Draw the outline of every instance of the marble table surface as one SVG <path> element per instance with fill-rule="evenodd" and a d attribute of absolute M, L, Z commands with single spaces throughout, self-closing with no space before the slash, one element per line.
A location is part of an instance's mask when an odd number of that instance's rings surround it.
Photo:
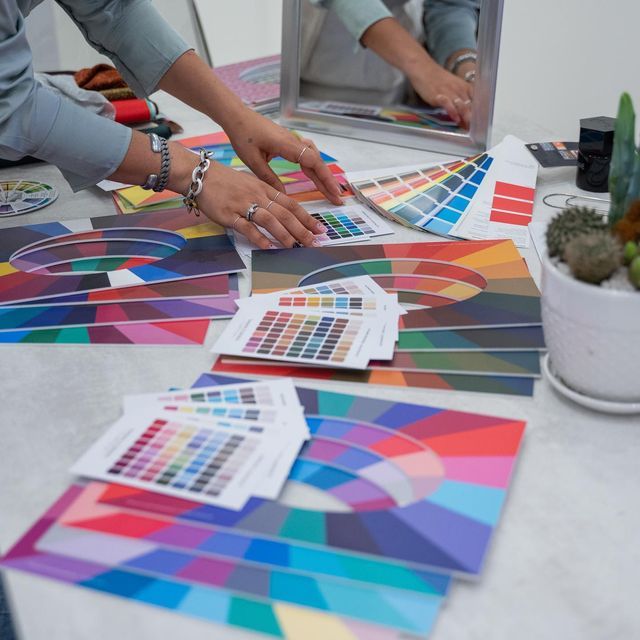
<path fill-rule="evenodd" d="M 630 639 L 640 637 L 640 577 L 640 470 L 637 453 L 640 446 L 640 417 L 614 417 L 588 411 L 562 398 L 542 379 L 537 383 L 534 398 L 469 393 L 308 382 L 304 384 L 374 396 L 523 419 L 529 423 L 513 486 L 481 578 L 476 582 L 456 581 L 432 635 L 432 640 L 539 640 L 546 637 L 567 640 Z M 1 346 L 0 375 L 3 397 L 0 426 L 0 547 L 4 552 L 70 484 L 69 467 L 119 414 L 122 395 L 188 385 L 215 360 L 208 349 L 224 324 L 219 321 L 209 333 L 206 348 L 145 347 Z M 253 635 L 12 571 L 5 576 L 18 630 L 23 640 L 93 640 L 248 639 Z M 111 197 L 95 188 L 73 195 L 56 169 L 40 164 L 0 171 L 0 179 L 23 176 L 55 184 L 61 195 L 55 204 L 28 216 L 0 221 L 0 228 L 20 224 L 114 214 Z M 313 134 L 319 147 L 338 158 L 347 170 L 371 169 L 441 159 L 437 154 Z M 547 192 L 577 193 L 571 169 L 541 170 L 534 218 L 547 221 L 554 213 L 540 201 Z M 186 134 L 195 135 L 215 130 L 205 118 L 165 96 L 160 98 L 162 108 L 185 127 Z M 495 126 L 493 140 L 511 132 L 527 141 L 556 139 L 551 131 L 514 117 Z M 394 225 L 397 233 L 386 241 L 426 241 L 429 236 Z M 533 247 L 522 252 L 535 278 L 539 278 L 540 263 Z M 249 285 L 243 277 L 242 291 Z"/>

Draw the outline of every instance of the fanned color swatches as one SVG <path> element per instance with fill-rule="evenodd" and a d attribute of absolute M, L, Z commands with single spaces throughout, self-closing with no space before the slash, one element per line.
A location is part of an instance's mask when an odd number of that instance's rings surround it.
<path fill-rule="evenodd" d="M 519 246 L 529 246 L 526 226 L 531 220 L 537 175 L 537 165 L 528 153 L 522 141 L 512 136 L 507 136 L 501 143 L 484 153 L 440 165 L 413 168 L 352 182 L 352 186 L 358 198 L 381 214 L 405 225 L 446 237 L 476 239 L 510 238 Z"/>
<path fill-rule="evenodd" d="M 8 181 L 4 180 L 0 182 L 0 218 L 25 214 L 42 208 L 54 202 L 58 196 L 57 190 L 49 185 L 40 182 L 28 180 L 14 180 Z"/>

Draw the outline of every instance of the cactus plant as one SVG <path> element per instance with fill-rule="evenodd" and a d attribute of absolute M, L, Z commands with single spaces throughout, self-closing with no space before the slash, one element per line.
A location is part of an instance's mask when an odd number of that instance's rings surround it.
<path fill-rule="evenodd" d="M 551 257 L 563 255 L 566 244 L 574 238 L 582 234 L 606 229 L 606 224 L 602 217 L 592 209 L 580 207 L 573 207 L 563 211 L 554 218 L 548 226 L 546 236 L 548 252 Z"/>
<path fill-rule="evenodd" d="M 640 255 L 634 258 L 631 263 L 629 267 L 629 279 L 634 286 L 638 289 L 640 289 Z"/>
<path fill-rule="evenodd" d="M 635 134 L 635 113 L 630 95 L 626 92 L 621 95 L 614 133 L 614 140 L 609 178 L 609 190 L 611 194 L 611 203 L 609 213 L 609 225 L 613 227 L 623 216 L 625 212 L 625 204 L 628 200 L 629 187 L 634 166 L 637 159 L 638 151 L 635 146 L 634 138 Z"/>
<path fill-rule="evenodd" d="M 601 230 L 579 235 L 566 244 L 564 251 L 564 260 L 568 265 L 575 278 L 590 283 L 599 284 L 610 276 L 620 267 L 622 260 L 622 248 L 616 239 L 606 230 Z"/>

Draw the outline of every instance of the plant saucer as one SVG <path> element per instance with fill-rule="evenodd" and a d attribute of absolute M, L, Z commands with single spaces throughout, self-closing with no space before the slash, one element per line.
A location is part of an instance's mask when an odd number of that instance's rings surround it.
<path fill-rule="evenodd" d="M 566 384 L 554 371 L 548 353 L 543 357 L 542 366 L 545 376 L 553 388 L 560 394 L 578 404 L 587 408 L 604 413 L 624 415 L 628 415 L 640 413 L 640 402 L 621 402 L 604 400 L 592 397 L 568 387 Z"/>

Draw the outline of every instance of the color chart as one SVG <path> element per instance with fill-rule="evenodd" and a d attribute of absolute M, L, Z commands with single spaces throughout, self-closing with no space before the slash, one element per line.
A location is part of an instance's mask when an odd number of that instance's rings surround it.
<path fill-rule="evenodd" d="M 73 484 L 1 561 L 5 568 L 19 570 L 105 593 L 164 608 L 211 622 L 225 624 L 275 637 L 296 640 L 307 638 L 310 626 L 323 638 L 342 640 L 417 640 L 417 636 L 351 618 L 336 616 L 332 611 L 334 601 L 344 599 L 349 593 L 345 586 L 336 593 L 322 593 L 312 604 L 317 610 L 265 599 L 259 596 L 238 594 L 235 590 L 201 584 L 191 577 L 171 579 L 167 570 L 180 571 L 179 562 L 171 562 L 176 556 L 159 553 L 139 561 L 140 567 L 128 551 L 130 547 L 126 538 L 115 548 L 113 538 L 92 541 L 81 546 L 79 535 L 58 539 L 56 523 L 86 490 L 83 486 Z M 276 595 L 288 590 L 302 594 L 317 593 L 313 586 L 299 580 L 276 580 L 270 580 L 271 589 Z M 371 607 L 371 596 L 364 599 L 368 609 L 384 610 L 395 623 L 398 616 L 392 614 L 394 607 L 400 607 L 403 599 L 396 595 L 388 603 L 381 599 L 374 600 L 376 607 Z M 191 575 L 216 575 L 220 563 L 202 560 L 192 563 Z M 437 598 L 431 597 L 436 606 L 430 614 L 422 610 L 421 626 L 434 621 L 437 613 Z M 77 556 L 81 549 L 89 556 L 97 548 L 104 552 L 97 562 Z M 45 538 L 55 552 L 39 550 L 36 546 Z M 150 564 L 163 567 L 164 575 L 154 575 L 149 569 Z M 222 571 L 221 580 L 230 575 L 229 571 Z M 404 619 L 411 620 L 411 611 L 406 611 Z"/>
<path fill-rule="evenodd" d="M 397 293 L 399 302 L 414 305 L 400 320 L 400 329 L 423 330 L 430 329 L 449 330 L 493 327 L 536 326 L 541 324 L 539 292 L 519 252 L 510 240 L 372 245 L 357 245 L 346 247 L 326 247 L 254 252 L 252 263 L 253 293 L 264 293 L 307 286 L 346 277 L 369 275 L 389 293 Z"/>
<path fill-rule="evenodd" d="M 176 346 L 194 346 L 203 345 L 211 322 L 207 320 L 123 324 L 99 326 L 87 326 L 66 328 L 31 330 L 31 329 L 0 332 L 0 344 L 24 344 L 87 345 Z"/>
<path fill-rule="evenodd" d="M 372 558 L 382 557 L 422 568 L 432 567 L 451 572 L 478 575 L 499 517 L 524 431 L 524 422 L 316 390 L 297 388 L 313 438 L 305 448 L 292 472 L 291 484 L 310 487 L 287 503 L 287 488 L 279 502 L 251 499 L 239 513 L 131 489 L 108 500 L 110 504 L 164 514 L 189 522 L 206 523 L 286 541 L 302 542 L 316 548 L 352 551 Z M 321 491 L 334 506 L 331 510 L 313 510 L 313 494 Z M 202 377 L 203 384 L 211 384 L 211 376 Z"/>
<path fill-rule="evenodd" d="M 372 204 L 378 212 L 402 224 L 447 237 L 454 237 L 453 228 L 469 208 L 479 186 L 484 179 L 493 161 L 493 157 L 485 153 L 467 159 L 410 171 L 403 173 L 353 183 L 352 186 L 358 198 L 364 202 Z"/>
<path fill-rule="evenodd" d="M 299 313 L 275 310 L 262 310 L 257 316 L 253 307 L 241 307 L 214 345 L 212 351 L 233 355 L 252 356 L 294 362 L 317 364 L 334 367 L 365 368 L 370 358 L 366 348 L 374 336 L 373 328 L 365 317 L 343 316 L 328 314 Z"/>
<path fill-rule="evenodd" d="M 72 473 L 81 476 L 101 479 L 161 492 L 180 497 L 191 495 L 204 503 L 223 505 L 230 508 L 240 508 L 251 491 L 246 488 L 251 484 L 251 468 L 261 462 L 260 442 L 266 427 L 254 422 L 246 426 L 225 424 L 215 421 L 198 421 L 186 415 L 149 410 L 143 414 L 130 416 L 126 414 L 118 421 L 92 446 L 72 468 Z"/>
<path fill-rule="evenodd" d="M 159 282 L 164 282 L 241 271 L 244 265 L 220 226 L 208 222 L 201 222 L 186 212 L 182 212 L 144 213 L 123 218 L 119 216 L 48 223 L 4 229 L 0 239 L 0 304 L 31 300 Z M 117 261 L 112 270 L 103 270 L 99 259 L 111 257 Z M 90 261 L 82 266 L 83 273 L 74 276 L 74 262 Z M 53 273 L 50 268 L 62 264 L 65 270 L 61 273 Z M 107 245 L 100 248 L 100 258 L 95 255 L 94 243 Z"/>
<path fill-rule="evenodd" d="M 0 181 L 0 218 L 18 215 L 26 214 L 44 207 L 54 202 L 58 196 L 57 190 L 49 185 L 39 182 L 27 180 L 18 180 L 6 181 Z"/>

